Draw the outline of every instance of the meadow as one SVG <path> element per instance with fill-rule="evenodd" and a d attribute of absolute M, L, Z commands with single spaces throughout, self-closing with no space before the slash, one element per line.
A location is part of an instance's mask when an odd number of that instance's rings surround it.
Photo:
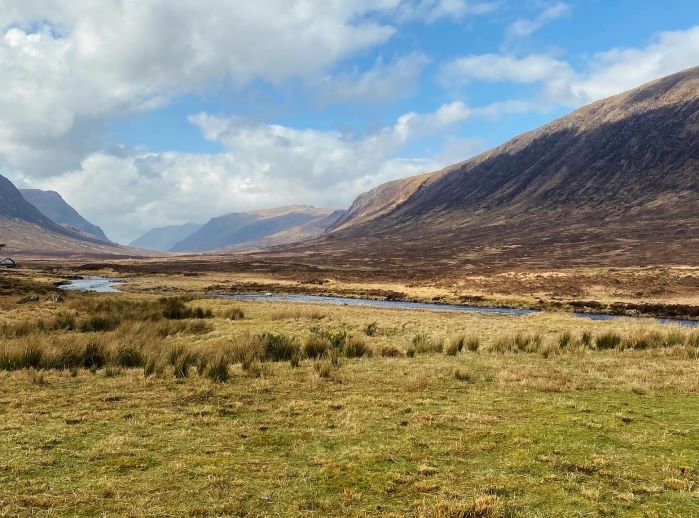
<path fill-rule="evenodd" d="M 629 515 L 690 516 L 699 514 L 699 331 L 642 320 L 591 321 L 557 311 L 517 316 L 240 301 L 148 294 L 59 294 L 38 290 L 36 296 L 2 295 L 0 303 L 0 515 L 257 516 L 377 516 L 456 517 Z"/>

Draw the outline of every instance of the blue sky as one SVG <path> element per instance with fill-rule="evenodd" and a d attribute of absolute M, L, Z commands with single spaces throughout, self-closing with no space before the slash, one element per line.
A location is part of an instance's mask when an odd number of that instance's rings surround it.
<path fill-rule="evenodd" d="M 56 189 L 82 213 L 119 241 L 128 241 L 153 226 L 206 220 L 221 213 L 296 203 L 346 208 L 358 193 L 392 179 L 433 170 L 464 159 L 591 102 L 699 63 L 699 2 L 688 0 L 645 1 L 615 0 L 387 0 L 303 1 L 260 0 L 249 6 L 232 0 L 132 1 L 86 3 L 63 0 L 0 1 L 0 72 L 7 82 L 0 98 L 0 170 L 19 185 Z"/>

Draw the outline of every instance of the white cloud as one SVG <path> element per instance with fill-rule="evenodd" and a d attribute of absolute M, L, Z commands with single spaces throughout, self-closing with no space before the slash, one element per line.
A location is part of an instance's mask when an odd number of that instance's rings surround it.
<path fill-rule="evenodd" d="M 568 62 L 537 54 L 521 57 L 493 54 L 474 55 L 457 58 L 442 66 L 439 80 L 445 85 L 465 85 L 472 81 L 505 82 L 542 85 L 536 97 L 531 99 L 513 99 L 501 101 L 472 110 L 475 116 L 496 116 L 503 113 L 518 113 L 534 110 L 545 110 L 560 106 L 578 106 L 628 90 L 650 81 L 699 64 L 699 25 L 685 31 L 663 32 L 655 36 L 650 44 L 641 48 L 614 49 L 592 55 L 584 69 L 575 70 Z"/>
<path fill-rule="evenodd" d="M 312 86 L 320 96 L 320 100 L 324 103 L 359 100 L 364 101 L 390 101 L 403 97 L 411 91 L 425 67 L 431 61 L 424 54 L 414 53 L 386 63 L 380 58 L 371 69 L 361 72 L 356 70 L 343 72 L 333 76 L 329 75 Z"/>
<path fill-rule="evenodd" d="M 35 175 L 49 175 L 78 165 L 84 154 L 99 147 L 99 129 L 109 118 L 155 107 L 178 93 L 205 88 L 212 79 L 239 87 L 257 78 L 272 82 L 314 75 L 347 56 L 388 41 L 395 28 L 375 20 L 375 14 L 390 12 L 397 7 L 399 0 L 330 2 L 315 0 L 294 3 L 283 0 L 249 2 L 205 0 L 170 0 L 90 2 L 21 0 L 0 2 L 0 77 L 4 77 L 0 97 L 0 152 L 12 166 Z"/>
<path fill-rule="evenodd" d="M 436 169 L 448 164 L 443 159 L 453 157 L 459 144 L 465 154 L 477 148 L 472 141 L 457 142 L 435 159 L 396 157 L 402 147 L 412 139 L 442 131 L 468 118 L 471 111 L 459 101 L 439 107 L 434 113 L 410 113 L 400 117 L 395 124 L 363 136 L 350 136 L 339 132 L 292 128 L 280 125 L 254 123 L 238 117 L 224 117 L 201 113 L 190 118 L 206 138 L 221 143 L 224 153 L 210 155 L 169 152 L 165 153 L 125 153 L 122 157 L 97 152 L 84 159 L 79 168 L 65 174 L 32 182 L 35 187 L 55 189 L 88 219 L 102 226 L 110 237 L 125 243 L 153 226 L 193 221 L 204 221 L 211 217 L 234 211 L 301 203 L 340 208 L 349 206 L 356 194 L 390 180 Z"/>
<path fill-rule="evenodd" d="M 497 10 L 500 2 L 489 1 L 447 0 L 417 0 L 413 2 L 403 2 L 398 9 L 398 20 L 402 22 L 423 21 L 427 23 L 432 23 L 442 18 L 448 18 L 456 20 L 460 19 L 466 16 L 475 16 L 488 14 Z"/>
<path fill-rule="evenodd" d="M 529 36 L 540 29 L 547 24 L 557 19 L 570 13 L 570 6 L 564 3 L 559 2 L 545 8 L 539 15 L 532 19 L 526 19 L 522 18 L 515 21 L 507 27 L 506 32 L 509 39 L 529 37 Z"/>

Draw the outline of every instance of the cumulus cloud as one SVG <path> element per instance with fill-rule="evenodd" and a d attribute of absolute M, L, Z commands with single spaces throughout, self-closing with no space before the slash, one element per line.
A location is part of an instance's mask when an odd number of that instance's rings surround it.
<path fill-rule="evenodd" d="M 504 100 L 478 109 L 475 114 L 481 115 L 548 109 L 562 105 L 577 106 L 620 93 L 652 80 L 699 64 L 699 26 L 683 31 L 663 32 L 656 35 L 647 46 L 640 48 L 620 48 L 594 54 L 581 70 L 575 70 L 569 63 L 543 55 L 535 54 L 522 57 L 494 54 L 472 55 L 455 59 L 442 66 L 439 80 L 446 85 L 464 85 L 472 81 L 505 82 L 541 85 L 541 89 L 535 99 Z"/>
<path fill-rule="evenodd" d="M 509 39 L 522 38 L 529 36 L 551 22 L 570 13 L 570 6 L 561 2 L 559 2 L 547 7 L 533 19 L 520 18 L 508 26 L 506 30 L 506 34 Z"/>
<path fill-rule="evenodd" d="M 74 171 L 33 182 L 35 186 L 57 190 L 86 217 L 101 225 L 116 240 L 126 242 L 154 226 L 192 221 L 200 221 L 229 212 L 298 203 L 337 208 L 348 207 L 356 194 L 387 181 L 439 168 L 448 164 L 443 160 L 455 157 L 461 144 L 463 159 L 477 147 L 472 141 L 452 142 L 444 154 L 433 159 L 417 157 L 399 157 L 401 148 L 412 139 L 442 131 L 468 118 L 471 111 L 460 101 L 441 106 L 432 113 L 409 113 L 399 117 L 395 123 L 365 135 L 353 136 L 334 131 L 322 131 L 253 122 L 242 118 L 202 113 L 189 117 L 206 138 L 220 143 L 225 151 L 219 154 L 155 153 L 128 152 L 118 156 L 101 152 L 90 155 Z"/>
<path fill-rule="evenodd" d="M 176 94 L 204 88 L 210 80 L 226 81 L 232 88 L 243 86 L 258 78 L 272 83 L 316 74 L 341 59 L 387 41 L 396 30 L 388 24 L 377 22 L 373 15 L 397 8 L 398 0 L 336 2 L 269 0 L 251 3 L 212 0 L 87 2 L 24 0 L 20 2 L 3 2 L 0 11 L 0 74 L 4 82 L 0 95 L 0 152 L 12 166 L 35 175 L 49 175 L 78 164 L 88 150 L 95 150 L 98 143 L 86 135 L 100 137 L 98 129 L 109 118 L 159 106 Z"/>

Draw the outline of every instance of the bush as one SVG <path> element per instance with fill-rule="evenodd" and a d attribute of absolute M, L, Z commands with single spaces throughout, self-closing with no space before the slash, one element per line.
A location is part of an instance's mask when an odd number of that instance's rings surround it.
<path fill-rule="evenodd" d="M 371 356 L 372 352 L 364 340 L 358 337 L 352 336 L 346 341 L 343 349 L 344 355 L 348 358 L 356 358 L 366 356 Z"/>
<path fill-rule="evenodd" d="M 608 331 L 596 337 L 595 344 L 598 349 L 613 349 L 619 347 L 622 341 L 621 336 L 617 333 L 613 331 Z"/>

